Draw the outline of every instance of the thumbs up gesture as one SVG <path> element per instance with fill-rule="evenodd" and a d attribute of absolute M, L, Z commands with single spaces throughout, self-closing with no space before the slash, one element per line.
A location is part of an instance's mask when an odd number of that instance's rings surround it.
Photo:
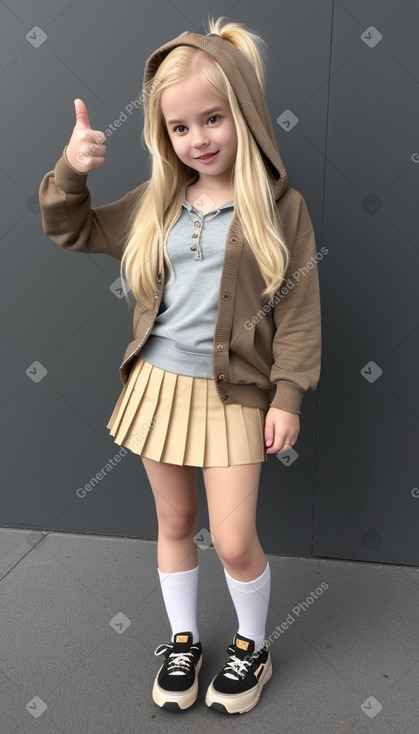
<path fill-rule="evenodd" d="M 71 166 L 80 173 L 85 174 L 103 165 L 105 161 L 106 145 L 106 137 L 104 133 L 100 131 L 96 131 L 91 129 L 87 108 L 81 99 L 74 100 L 76 119 L 76 123 L 70 140 L 66 150 L 66 157 Z"/>

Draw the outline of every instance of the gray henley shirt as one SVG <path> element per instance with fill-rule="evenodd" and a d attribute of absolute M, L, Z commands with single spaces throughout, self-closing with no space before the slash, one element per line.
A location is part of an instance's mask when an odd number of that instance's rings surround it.
<path fill-rule="evenodd" d="M 197 377 L 213 378 L 213 366 L 212 361 L 213 343 L 218 307 L 218 300 L 226 237 L 234 212 L 233 201 L 228 202 L 204 215 L 202 210 L 195 208 L 185 199 L 182 204 L 182 213 L 168 235 L 167 249 L 176 276 L 169 279 L 169 272 L 165 264 L 166 276 L 162 303 L 149 337 L 140 354 L 143 359 L 155 366 L 175 373 Z"/>

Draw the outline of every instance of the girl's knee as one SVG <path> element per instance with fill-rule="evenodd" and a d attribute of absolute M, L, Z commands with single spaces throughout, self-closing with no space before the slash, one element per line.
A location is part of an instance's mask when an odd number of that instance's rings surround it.
<path fill-rule="evenodd" d="M 247 568 L 252 561 L 255 547 L 255 542 L 259 542 L 255 538 L 241 537 L 236 537 L 230 536 L 214 538 L 213 544 L 218 556 L 223 564 L 227 564 L 238 569 L 243 568 Z"/>
<path fill-rule="evenodd" d="M 199 513 L 191 512 L 183 514 L 175 512 L 168 514 L 167 513 L 162 517 L 158 517 L 159 534 L 162 534 L 167 540 L 183 540 L 188 537 L 195 535 L 197 531 Z"/>

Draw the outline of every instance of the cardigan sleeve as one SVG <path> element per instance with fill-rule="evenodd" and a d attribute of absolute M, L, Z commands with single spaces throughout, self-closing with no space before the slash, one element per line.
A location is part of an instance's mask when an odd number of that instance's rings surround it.
<path fill-rule="evenodd" d="M 42 179 L 39 190 L 39 198 L 43 228 L 46 235 L 56 243 L 66 249 L 89 254 L 105 253 L 121 261 L 133 209 L 147 186 L 147 181 L 115 202 L 95 208 L 91 208 L 91 198 L 87 183 L 87 174 L 78 173 L 67 161 L 65 149 L 56 164 L 54 170 L 48 172 Z"/>
<path fill-rule="evenodd" d="M 321 360 L 321 307 L 317 263 L 324 255 L 317 255 L 314 231 L 304 199 L 301 196 L 297 231 L 292 247 L 288 243 L 291 259 L 284 279 L 275 297 L 274 316 L 275 332 L 273 342 L 273 354 L 274 362 L 271 368 L 270 378 L 276 389 L 271 406 L 298 414 L 305 391 L 316 390 L 320 378 Z"/>

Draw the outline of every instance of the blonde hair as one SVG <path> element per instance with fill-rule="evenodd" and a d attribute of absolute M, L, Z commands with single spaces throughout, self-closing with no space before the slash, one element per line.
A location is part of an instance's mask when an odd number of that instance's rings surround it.
<path fill-rule="evenodd" d="M 252 135 L 242 114 L 230 82 L 218 63 L 207 53 L 209 63 L 194 67 L 193 62 L 197 53 L 206 53 L 198 48 L 182 45 L 171 50 L 161 63 L 144 93 L 144 123 L 143 138 L 152 158 L 152 172 L 148 187 L 132 214 L 128 236 L 121 263 L 121 277 L 128 282 L 135 299 L 153 308 L 156 285 L 156 274 L 161 273 L 165 262 L 172 274 L 173 270 L 167 250 L 167 236 L 180 215 L 186 187 L 198 180 L 198 173 L 181 162 L 174 152 L 160 107 L 161 94 L 166 87 L 187 79 L 193 72 L 216 94 L 229 102 L 237 133 L 237 152 L 232 176 L 234 208 L 245 238 L 254 254 L 266 287 L 261 294 L 261 298 L 272 298 L 280 286 L 291 258 L 282 231 L 271 182 L 257 143 Z M 261 87 L 264 92 L 264 71 L 261 53 L 262 40 L 239 23 L 223 23 L 224 16 L 215 21 L 209 18 L 209 33 L 217 34 L 239 48 L 252 64 Z M 129 301 L 130 291 L 124 294 Z"/>

